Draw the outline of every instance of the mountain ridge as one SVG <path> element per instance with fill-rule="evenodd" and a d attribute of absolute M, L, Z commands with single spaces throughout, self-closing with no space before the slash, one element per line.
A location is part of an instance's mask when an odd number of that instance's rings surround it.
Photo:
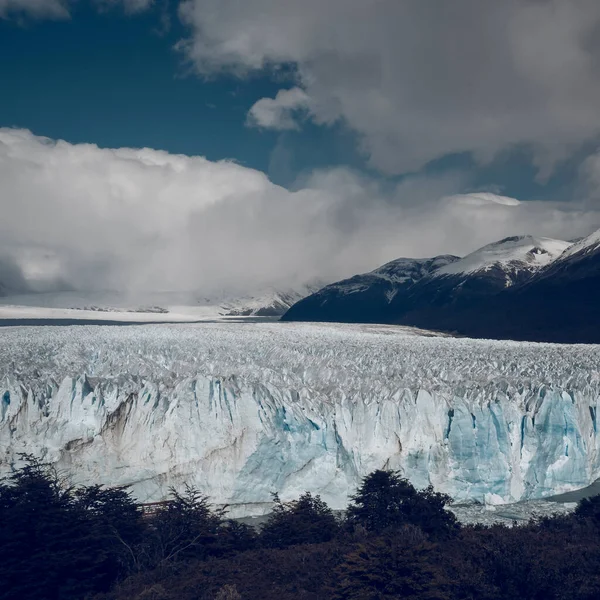
<path fill-rule="evenodd" d="M 408 285 L 393 296 L 384 311 L 363 302 L 359 310 L 346 307 L 345 311 L 324 313 L 314 301 L 314 295 L 301 300 L 282 316 L 283 320 L 299 320 L 390 323 L 450 332 L 468 336 L 537 341 L 600 342 L 600 326 L 596 325 L 596 303 L 600 298 L 600 230 L 574 243 L 531 236 L 512 236 L 487 245 L 460 259 L 453 260 Z M 337 283 L 319 291 L 323 305 L 328 290 L 334 289 Z M 362 293 L 366 299 L 369 295 L 369 289 L 365 288 Z"/>
<path fill-rule="evenodd" d="M 311 320 L 301 317 L 309 313 L 320 312 L 323 316 L 320 321 L 336 321 L 341 314 L 344 322 L 383 322 L 390 317 L 389 306 L 398 295 L 406 291 L 416 283 L 442 267 L 460 259 L 453 255 L 441 255 L 436 257 L 417 259 L 400 258 L 388 262 L 372 271 L 339 281 L 324 287 L 293 305 L 283 316 L 282 320 Z"/>

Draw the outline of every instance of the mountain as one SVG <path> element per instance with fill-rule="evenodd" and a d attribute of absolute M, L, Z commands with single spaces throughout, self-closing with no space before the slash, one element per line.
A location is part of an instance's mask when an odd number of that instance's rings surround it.
<path fill-rule="evenodd" d="M 436 271 L 411 288 L 405 296 L 397 297 L 390 307 L 392 321 L 427 328 L 453 331 L 457 329 L 456 319 L 458 314 L 475 309 L 497 295 L 509 289 L 524 285 L 537 273 L 542 271 L 555 261 L 571 246 L 570 242 L 546 238 L 539 238 L 526 235 L 505 238 L 485 246 L 459 260 Z"/>
<path fill-rule="evenodd" d="M 460 258 L 450 255 L 444 255 L 432 258 L 420 259 L 401 258 L 387 263 L 371 272 L 355 276 L 327 286 L 297 302 L 283 315 L 283 320 L 298 321 L 370 322 L 388 322 L 394 316 L 390 312 L 390 306 L 395 297 L 402 296 L 416 283 L 439 269 L 450 266 Z"/>
<path fill-rule="evenodd" d="M 556 260 L 572 244 L 563 241 L 529 236 L 515 236 L 485 246 L 461 259 L 454 256 L 442 256 L 431 259 L 397 259 L 375 270 L 328 286 L 295 304 L 284 316 L 284 320 L 399 323 L 434 329 L 453 329 L 453 318 L 457 311 L 462 311 L 512 286 L 519 285 L 528 280 L 537 272 Z"/>
<path fill-rule="evenodd" d="M 454 316 L 453 329 L 462 334 L 480 337 L 506 338 L 522 340 L 600 343 L 600 320 L 597 315 L 600 304 L 600 230 L 572 245 L 557 259 L 538 271 L 523 284 L 509 289 L 468 310 L 460 312 Z"/>
<path fill-rule="evenodd" d="M 468 276 L 485 273 L 500 276 L 502 287 L 508 287 L 525 280 L 529 275 L 557 259 L 572 243 L 560 240 L 525 235 L 509 237 L 485 246 L 457 261 L 440 269 L 435 273 L 436 277 L 451 275 Z"/>
<path fill-rule="evenodd" d="M 407 280 L 404 286 L 398 288 L 382 310 L 381 283 L 374 277 L 357 276 L 363 285 L 356 300 L 348 293 L 342 311 L 338 302 L 327 308 L 330 294 L 322 293 L 341 285 L 344 290 L 354 278 L 331 286 L 293 306 L 284 316 L 285 320 L 341 321 L 394 323 L 450 332 L 471 337 L 539 341 L 582 343 L 600 343 L 600 320 L 597 315 L 600 304 L 600 230 L 585 238 L 572 242 L 526 236 L 510 237 L 488 245 L 460 259 L 432 269 L 422 277 Z"/>
<path fill-rule="evenodd" d="M 307 296 L 318 291 L 324 285 L 319 282 L 290 288 L 279 289 L 271 287 L 252 295 L 232 296 L 209 300 L 209 304 L 218 304 L 220 316 L 241 316 L 272 317 L 281 316 L 295 304 Z"/>

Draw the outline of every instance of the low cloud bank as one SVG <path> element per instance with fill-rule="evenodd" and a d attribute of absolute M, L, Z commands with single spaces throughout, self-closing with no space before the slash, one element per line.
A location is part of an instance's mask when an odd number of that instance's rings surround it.
<path fill-rule="evenodd" d="M 80 290 L 113 289 L 131 292 L 158 290 L 246 293 L 272 285 L 291 286 L 315 279 L 331 280 L 373 268 L 398 256 L 430 256 L 441 253 L 463 254 L 503 236 L 525 233 L 568 239 L 586 234 L 600 223 L 596 200 L 581 203 L 519 202 L 489 194 L 460 194 L 466 182 L 459 172 L 436 177 L 408 177 L 390 190 L 345 168 L 314 172 L 298 189 L 290 190 L 274 185 L 263 173 L 228 161 L 212 162 L 202 157 L 177 155 L 149 149 L 103 149 L 87 144 L 76 145 L 39 137 L 26 130 L 0 129 L 0 252 L 5 264 L 18 265 L 10 278 L 21 286 L 18 269 L 33 284 L 43 280 L 48 288 L 53 281 Z M 593 187 L 598 162 L 588 161 L 585 180 Z"/>

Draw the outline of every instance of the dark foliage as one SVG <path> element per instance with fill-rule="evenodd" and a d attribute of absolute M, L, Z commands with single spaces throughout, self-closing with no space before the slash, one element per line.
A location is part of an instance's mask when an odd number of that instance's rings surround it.
<path fill-rule="evenodd" d="M 230 519 L 222 522 L 219 529 L 218 544 L 218 555 L 228 555 L 256 548 L 258 544 L 258 536 L 256 530 L 252 526 Z"/>
<path fill-rule="evenodd" d="M 334 583 L 334 571 L 343 556 L 350 549 L 345 543 L 332 541 L 324 544 L 304 544 L 278 549 L 259 549 L 243 552 L 229 558 L 211 558 L 205 561 L 197 561 L 172 567 L 141 573 L 126 580 L 111 593 L 103 596 L 103 600 L 203 600 L 214 600 L 225 586 L 234 587 L 243 600 L 323 600 L 331 598 L 329 590 Z M 150 595 L 160 586 L 162 596 Z"/>
<path fill-rule="evenodd" d="M 30 458 L 25 466 L 0 484 L 0 600 L 26 599 L 68 600 L 91 598 L 110 600 L 375 600 L 398 599 L 429 600 L 595 600 L 600 597 L 600 498 L 582 501 L 574 515 L 539 519 L 518 527 L 459 527 L 444 507 L 450 499 L 429 489 L 419 491 L 393 471 L 377 471 L 366 477 L 348 508 L 345 527 L 341 526 L 327 505 L 318 497 L 305 492 L 297 501 L 282 503 L 277 498 L 274 511 L 258 536 L 252 527 L 224 518 L 224 510 L 212 511 L 206 498 L 193 488 L 177 493 L 153 515 L 144 519 L 126 491 L 95 486 L 73 490 L 50 467 Z"/>
<path fill-rule="evenodd" d="M 0 598 L 27 600 L 83 598 L 88 593 L 108 588 L 123 571 L 127 559 L 122 539 L 134 540 L 140 533 L 140 515 L 132 499 L 123 490 L 103 490 L 99 487 L 85 488 L 76 492 L 62 481 L 57 471 L 31 457 L 27 457 L 26 467 L 18 470 L 0 485 Z"/>
<path fill-rule="evenodd" d="M 282 503 L 278 496 L 274 495 L 275 506 L 271 515 L 261 531 L 261 541 L 264 546 L 274 548 L 280 548 L 296 544 L 319 543 L 329 541 L 335 537 L 339 530 L 339 524 L 332 511 L 319 496 L 312 496 L 308 491 L 296 501 Z"/>
<path fill-rule="evenodd" d="M 425 532 L 438 536 L 446 536 L 457 530 L 455 515 L 443 508 L 452 501 L 449 496 L 435 492 L 431 486 L 418 492 L 411 483 L 393 471 L 377 470 L 365 477 L 356 495 L 352 497 L 352 501 L 347 511 L 347 520 L 350 525 L 361 525 L 371 532 L 382 532 L 389 528 L 399 527 L 408 524 L 419 526 Z"/>
<path fill-rule="evenodd" d="M 186 486 L 185 492 L 180 494 L 175 490 L 171 490 L 172 498 L 153 517 L 140 544 L 133 549 L 136 559 L 136 567 L 141 568 L 153 568 L 182 560 L 201 559 L 220 553 L 218 534 L 222 525 L 223 511 L 212 512 L 206 497 L 193 487 Z"/>
<path fill-rule="evenodd" d="M 428 541 L 421 531 L 415 535 L 408 526 L 404 531 L 400 530 L 395 536 L 387 535 L 373 538 L 359 545 L 346 555 L 336 570 L 336 579 L 331 596 L 337 600 L 380 600 L 401 598 L 408 600 L 426 599 L 431 600 L 445 600 L 451 597 L 447 595 L 448 582 L 442 566 L 435 558 L 438 552 L 436 547 Z"/>
<path fill-rule="evenodd" d="M 594 522 L 600 527 L 600 495 L 582 499 L 577 508 L 574 514 L 578 517 L 592 520 Z"/>

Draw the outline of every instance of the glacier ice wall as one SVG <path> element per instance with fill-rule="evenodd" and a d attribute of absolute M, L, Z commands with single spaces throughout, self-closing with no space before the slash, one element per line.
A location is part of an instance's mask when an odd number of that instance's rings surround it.
<path fill-rule="evenodd" d="M 18 465 L 20 452 L 32 453 L 73 474 L 75 483 L 131 484 L 135 495 L 144 502 L 165 498 L 170 487 L 193 482 L 217 504 L 231 504 L 233 516 L 259 514 L 268 510 L 273 490 L 288 500 L 307 490 L 319 493 L 335 508 L 342 508 L 363 475 L 378 467 L 398 468 L 419 487 L 430 483 L 460 500 L 474 499 L 495 503 L 537 498 L 586 486 L 600 476 L 598 417 L 600 394 L 600 346 L 572 346 L 429 337 L 414 330 L 381 326 L 286 323 L 218 324 L 118 327 L 9 327 L 0 331 L 0 472 Z"/>

